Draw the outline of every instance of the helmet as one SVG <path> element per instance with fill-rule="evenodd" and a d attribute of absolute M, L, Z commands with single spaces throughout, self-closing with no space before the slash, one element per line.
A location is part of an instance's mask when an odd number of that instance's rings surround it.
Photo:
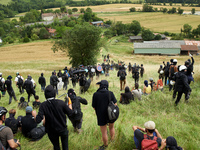
<path fill-rule="evenodd" d="M 175 81 L 171 80 L 170 81 L 170 85 L 174 85 L 175 83 Z"/>
<path fill-rule="evenodd" d="M 19 75 L 19 72 L 17 72 L 16 75 Z"/>
<path fill-rule="evenodd" d="M 173 59 L 174 64 L 176 62 L 177 64 L 177 59 Z"/>
<path fill-rule="evenodd" d="M 165 72 L 162 70 L 161 69 L 160 74 L 163 74 Z"/>
<path fill-rule="evenodd" d="M 7 109 L 4 107 L 0 107 L 0 117 L 7 113 Z"/>
<path fill-rule="evenodd" d="M 184 65 L 182 65 L 179 67 L 179 71 L 187 70 L 187 67 Z"/>
<path fill-rule="evenodd" d="M 2 75 L 2 73 L 0 73 L 0 78 Z"/>
<path fill-rule="evenodd" d="M 150 81 L 153 81 L 153 78 L 149 78 Z"/>

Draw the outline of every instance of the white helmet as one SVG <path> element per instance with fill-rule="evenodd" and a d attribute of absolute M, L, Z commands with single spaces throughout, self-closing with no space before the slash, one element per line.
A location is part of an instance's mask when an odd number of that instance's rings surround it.
<path fill-rule="evenodd" d="M 0 75 L 1 77 L 2 73 L 0 73 Z"/>
<path fill-rule="evenodd" d="M 177 62 L 177 59 L 173 59 L 173 62 Z"/>
<path fill-rule="evenodd" d="M 170 85 L 174 85 L 175 83 L 175 81 L 171 80 L 170 81 Z"/>
<path fill-rule="evenodd" d="M 179 67 L 179 71 L 187 70 L 187 67 L 184 65 L 182 65 Z"/>
<path fill-rule="evenodd" d="M 161 69 L 160 74 L 163 74 L 165 72 L 162 70 Z"/>

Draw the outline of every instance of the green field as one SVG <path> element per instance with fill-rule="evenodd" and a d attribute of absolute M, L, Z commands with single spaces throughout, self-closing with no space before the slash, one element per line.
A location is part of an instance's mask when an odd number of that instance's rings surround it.
<path fill-rule="evenodd" d="M 143 127 L 144 123 L 149 120 L 153 120 L 156 124 L 156 127 L 164 139 L 168 136 L 174 136 L 182 147 L 186 150 L 198 150 L 200 146 L 200 137 L 199 133 L 200 115 L 199 109 L 200 105 L 199 99 L 200 79 L 200 61 L 199 56 L 194 56 L 195 61 L 194 68 L 194 73 L 195 83 L 191 83 L 192 93 L 188 104 L 184 103 L 184 95 L 182 98 L 179 105 L 175 108 L 172 98 L 172 92 L 168 92 L 168 87 L 165 87 L 163 92 L 155 92 L 148 96 L 143 96 L 141 101 L 134 101 L 129 105 L 122 105 L 118 103 L 120 110 L 120 116 L 115 124 L 116 134 L 115 141 L 109 144 L 108 150 L 129 150 L 135 148 L 133 138 L 132 126 L 137 125 Z M 70 67 L 68 58 L 64 52 L 53 53 L 51 49 L 52 43 L 49 41 L 44 41 L 42 42 L 37 42 L 5 47 L 0 47 L 1 54 L 6 57 L 0 57 L 1 67 L 0 72 L 2 72 L 5 79 L 8 75 L 13 75 L 13 81 L 16 72 L 20 72 L 25 79 L 29 73 L 37 83 L 36 94 L 40 96 L 41 101 L 45 101 L 44 94 L 40 89 L 40 86 L 37 82 L 41 72 L 43 72 L 49 85 L 49 78 L 52 71 L 62 69 L 66 66 Z M 77 85 L 75 89 L 78 95 L 88 99 L 88 105 L 82 105 L 82 110 L 84 114 L 83 119 L 83 133 L 79 135 L 73 132 L 73 128 L 71 122 L 68 123 L 69 135 L 69 149 L 74 150 L 92 150 L 98 148 L 98 146 L 102 145 L 100 128 L 97 126 L 97 122 L 94 110 L 91 106 L 93 93 L 98 89 L 96 82 L 102 79 L 105 79 L 109 81 L 109 89 L 114 92 L 114 93 L 118 102 L 120 98 L 119 81 L 117 77 L 117 71 L 110 71 L 110 76 L 106 78 L 103 74 L 98 80 L 94 79 L 88 91 L 84 95 L 79 95 L 79 86 Z M 145 72 L 143 79 L 140 79 L 140 88 L 143 88 L 143 81 L 153 76 L 155 82 L 158 78 L 157 70 L 162 63 L 162 61 L 168 61 L 172 58 L 176 58 L 178 61 L 178 65 L 184 64 L 182 63 L 190 57 L 186 56 L 152 56 L 132 55 L 133 44 L 128 42 L 128 38 L 122 36 L 116 37 L 108 41 L 108 51 L 103 49 L 98 57 L 99 64 L 103 60 L 101 56 L 103 54 L 110 54 L 110 58 L 116 62 L 119 60 L 123 61 L 127 64 L 130 63 L 144 64 Z M 18 133 L 15 138 L 19 138 L 22 146 L 22 150 L 52 150 L 53 148 L 49 140 L 47 135 L 37 142 L 31 142 L 27 139 L 23 137 L 21 133 Z M 17 102 L 14 101 L 8 106 L 8 93 L 6 96 L 0 100 L 0 106 L 5 106 L 8 110 L 14 108 L 17 110 L 16 116 L 21 115 L 25 115 L 25 111 L 17 109 Z M 135 85 L 130 73 L 127 77 L 127 85 L 131 88 Z M 13 85 L 18 101 L 23 95 L 27 101 L 27 94 L 20 95 L 18 90 L 13 82 Z M 66 92 L 62 90 L 58 92 L 60 95 Z M 35 100 L 32 96 L 30 105 Z M 71 81 L 68 88 L 72 88 Z M 113 42 L 118 39 L 118 43 Z"/>
<path fill-rule="evenodd" d="M 6 5 L 10 2 L 12 1 L 10 0 L 0 0 L 0 4 L 5 4 Z"/>

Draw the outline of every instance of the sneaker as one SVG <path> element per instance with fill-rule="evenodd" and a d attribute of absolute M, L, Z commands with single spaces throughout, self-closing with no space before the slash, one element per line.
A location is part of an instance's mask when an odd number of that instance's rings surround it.
<path fill-rule="evenodd" d="M 101 146 L 100 146 L 98 150 L 105 150 L 108 146 L 103 145 Z"/>

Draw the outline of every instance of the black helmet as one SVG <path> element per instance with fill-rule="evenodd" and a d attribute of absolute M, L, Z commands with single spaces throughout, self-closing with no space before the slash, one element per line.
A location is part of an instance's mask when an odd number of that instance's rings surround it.
<path fill-rule="evenodd" d="M 0 107 L 0 117 L 7 113 L 7 109 L 4 107 Z"/>

